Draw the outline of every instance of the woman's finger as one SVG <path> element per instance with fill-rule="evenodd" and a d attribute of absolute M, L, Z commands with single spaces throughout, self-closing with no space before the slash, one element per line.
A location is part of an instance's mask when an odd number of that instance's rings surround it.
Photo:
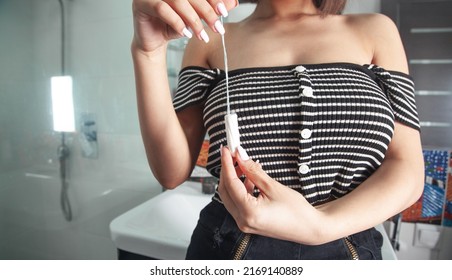
<path fill-rule="evenodd" d="M 234 202 L 237 207 L 240 211 L 244 211 L 247 207 L 250 200 L 255 200 L 255 197 L 250 194 L 247 189 L 243 183 L 238 177 L 234 167 L 233 162 L 232 156 L 228 148 L 223 147 L 221 161 L 222 159 L 222 170 L 221 174 L 224 178 L 223 185 L 227 192 L 229 196 Z"/>
<path fill-rule="evenodd" d="M 248 192 L 254 196 L 255 196 L 256 188 L 256 186 L 254 182 L 248 178 L 245 177 L 245 179 L 244 184 Z M 260 166 L 262 169 L 262 164 L 261 166 L 258 159 L 255 162 L 260 165 Z M 243 172 L 240 168 L 242 175 L 243 173 Z"/>
<path fill-rule="evenodd" d="M 181 17 L 187 28 L 190 28 L 197 37 L 207 43 L 210 41 L 209 37 L 204 29 L 204 24 L 203 26 L 202 20 L 203 14 L 198 14 L 199 6 L 199 2 L 192 2 L 193 0 L 184 1 L 180 0 L 165 0 L 165 2 Z M 211 12 L 215 14 L 212 7 L 210 7 Z M 208 2 L 202 1 L 206 4 Z"/>
<path fill-rule="evenodd" d="M 249 194 L 253 195 L 254 191 L 255 185 L 250 179 L 246 178 L 245 179 L 244 184 L 246 189 Z"/>
<path fill-rule="evenodd" d="M 212 6 L 208 1 L 202 0 L 189 0 L 189 1 L 196 12 L 206 23 L 211 29 L 218 33 L 222 34 L 226 33 L 222 23 L 219 19 L 219 16 L 216 11 L 215 6 Z"/>
<path fill-rule="evenodd" d="M 225 183 L 231 182 L 233 180 L 239 180 L 239 176 L 237 174 L 236 168 L 234 164 L 234 160 L 228 148 L 226 147 L 222 147 L 221 158 L 221 165 L 222 163 L 221 173 L 224 177 Z"/>
<path fill-rule="evenodd" d="M 234 168 L 232 158 L 231 161 L 227 161 L 224 163 L 222 163 L 222 167 L 221 171 L 219 184 L 218 188 L 218 192 L 221 200 L 225 206 L 226 208 L 233 217 L 238 217 L 240 212 L 236 204 L 229 194 L 229 189 L 227 185 L 226 184 L 231 181 L 230 180 L 229 176 L 234 175 L 229 171 L 230 167 L 231 166 L 226 167 L 224 166 L 231 165 L 233 169 Z M 228 151 L 227 147 L 224 150 Z M 223 147 L 219 148 L 223 150 Z M 230 153 L 229 156 L 230 158 Z"/>
<path fill-rule="evenodd" d="M 227 17 L 229 13 L 228 11 L 229 11 L 238 6 L 239 4 L 238 0 L 208 0 L 208 1 L 212 7 L 216 10 L 217 14 L 223 16 L 223 17 Z"/>
<path fill-rule="evenodd" d="M 270 194 L 271 190 L 270 186 L 273 180 L 262 168 L 261 164 L 250 159 L 243 147 L 239 146 L 238 151 L 237 163 L 239 164 L 240 168 L 246 177 L 254 183 L 257 188 L 266 194 Z"/>
<path fill-rule="evenodd" d="M 225 3 L 221 0 L 208 0 L 209 4 L 214 8 L 218 16 L 219 15 L 220 15 L 224 17 L 227 17 L 229 13 Z M 229 1 L 230 3 L 232 2 L 230 1 Z"/>
<path fill-rule="evenodd" d="M 223 184 L 219 184 L 218 192 L 221 200 L 228 211 L 233 217 L 238 217 L 240 212 L 237 206 L 234 201 L 230 196 L 227 190 L 227 188 L 225 188 Z"/>
<path fill-rule="evenodd" d="M 135 38 L 144 46 L 148 47 L 156 44 L 159 45 L 157 32 L 161 34 L 165 40 L 176 38 L 183 36 L 192 37 L 191 33 L 187 28 L 182 18 L 178 15 L 174 9 L 165 2 L 160 0 L 153 0 L 143 1 L 137 0 L 133 2 L 132 7 L 134 19 Z M 164 26 L 166 25 L 170 28 Z"/>

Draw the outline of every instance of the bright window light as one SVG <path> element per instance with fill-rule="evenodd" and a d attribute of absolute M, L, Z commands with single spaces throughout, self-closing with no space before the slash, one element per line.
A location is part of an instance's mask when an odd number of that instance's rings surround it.
<path fill-rule="evenodd" d="M 73 104 L 72 83 L 72 76 L 56 76 L 51 78 L 52 112 L 53 110 L 53 127 L 54 131 L 61 132 L 75 132 L 74 108 Z"/>

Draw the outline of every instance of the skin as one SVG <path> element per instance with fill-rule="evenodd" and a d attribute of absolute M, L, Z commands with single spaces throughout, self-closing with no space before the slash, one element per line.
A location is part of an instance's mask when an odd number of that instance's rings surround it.
<path fill-rule="evenodd" d="M 419 132 L 396 121 L 393 138 L 380 168 L 354 191 L 339 199 L 316 206 L 310 205 L 301 194 L 282 185 L 268 176 L 257 162 L 238 155 L 231 155 L 227 148 L 222 148 L 222 169 L 220 178 L 219 191 L 222 200 L 242 231 L 312 245 L 325 243 L 375 226 L 412 205 L 423 192 L 423 160 Z M 139 0 L 134 2 L 135 34 L 132 44 L 132 54 L 134 59 L 140 124 L 150 166 L 155 176 L 164 187 L 173 188 L 182 183 L 191 173 L 205 133 L 202 123 L 202 106 L 193 106 L 175 114 L 170 96 L 165 63 L 167 41 L 180 35 L 186 21 L 196 35 L 187 46 L 182 66 L 199 66 L 207 68 L 224 68 L 221 39 L 213 26 L 219 13 L 215 8 L 219 1 L 167 1 L 169 9 L 157 8 L 163 1 Z M 396 26 L 387 17 L 378 14 L 358 15 L 332 15 L 321 18 L 311 0 L 261 0 L 253 14 L 242 22 L 225 25 L 230 70 L 251 67 L 260 67 L 337 62 L 347 62 L 361 65 L 372 63 L 389 70 L 408 73 L 406 57 Z M 208 44 L 199 39 L 202 28 L 194 21 L 193 27 L 187 18 L 193 18 L 192 13 L 181 7 L 190 3 L 210 28 L 205 29 L 210 39 Z M 254 185 L 260 189 L 261 195 L 256 198 L 250 194 Z M 198 7 L 201 3 L 210 5 L 210 12 L 200 13 L 205 10 Z M 237 4 L 233 1 L 224 1 L 227 9 L 231 9 Z M 243 184 L 238 178 L 242 173 L 248 178 Z M 233 167 L 236 161 L 239 168 Z"/>

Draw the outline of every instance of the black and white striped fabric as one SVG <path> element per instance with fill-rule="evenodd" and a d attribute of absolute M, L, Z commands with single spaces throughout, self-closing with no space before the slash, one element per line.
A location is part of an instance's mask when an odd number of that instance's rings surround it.
<path fill-rule="evenodd" d="M 358 186 L 380 166 L 384 158 L 394 130 L 394 120 L 416 129 L 420 130 L 414 96 L 414 84 L 410 76 L 400 72 L 388 71 L 375 65 L 359 65 L 348 63 L 321 64 L 241 69 L 230 71 L 229 76 L 231 111 L 237 112 L 242 146 L 254 160 L 258 159 L 267 173 L 273 178 L 283 184 L 300 192 L 311 204 L 343 196 Z M 176 112 L 196 104 L 203 104 L 204 125 L 207 129 L 210 142 L 207 170 L 218 178 L 221 168 L 219 149 L 221 144 L 226 145 L 224 118 L 226 107 L 225 73 L 221 70 L 196 67 L 186 67 L 180 72 L 178 89 L 173 102 Z M 213 199 L 220 200 L 217 194 Z"/>

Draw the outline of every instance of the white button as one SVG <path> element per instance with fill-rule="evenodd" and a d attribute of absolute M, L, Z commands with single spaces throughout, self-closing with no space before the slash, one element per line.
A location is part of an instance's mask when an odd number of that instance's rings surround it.
<path fill-rule="evenodd" d="M 303 139 L 307 139 L 311 137 L 312 133 L 312 131 L 311 130 L 306 128 L 307 129 L 303 129 L 301 132 L 301 136 Z"/>
<path fill-rule="evenodd" d="M 302 90 L 302 94 L 307 97 L 312 97 L 313 95 L 313 89 L 310 87 L 304 87 Z"/>
<path fill-rule="evenodd" d="M 301 66 L 298 66 L 294 69 L 298 72 L 302 72 L 306 71 L 306 68 L 305 67 L 300 65 Z"/>
<path fill-rule="evenodd" d="M 310 172 L 310 169 L 308 165 L 306 164 L 301 164 L 299 167 L 299 172 L 302 174 L 306 174 Z"/>

